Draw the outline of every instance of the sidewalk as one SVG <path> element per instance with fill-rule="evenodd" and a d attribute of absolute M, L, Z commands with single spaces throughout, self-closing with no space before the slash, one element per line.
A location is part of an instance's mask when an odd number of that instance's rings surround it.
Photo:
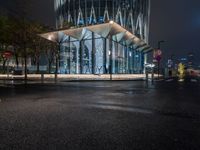
<path fill-rule="evenodd" d="M 99 75 L 87 74 L 76 74 L 72 75 L 68 74 L 62 75 L 58 74 L 58 76 L 57 80 L 60 81 L 75 81 L 79 80 L 82 81 L 86 80 L 97 81 L 112 80 L 110 79 L 118 81 L 123 80 L 144 80 L 146 79 L 146 75 L 144 74 L 112 74 L 114 75 L 106 74 Z M 47 81 L 52 81 L 55 79 L 55 75 L 53 74 L 28 74 L 27 78 L 29 79 L 27 80 L 31 80 L 40 81 L 42 80 Z M 24 75 L 9 75 L 9 77 L 7 77 L 7 75 L 0 74 L 0 80 L 22 80 L 24 79 Z M 151 77 L 150 73 L 148 78 L 152 78 Z M 156 76 L 155 74 L 154 77 Z"/>

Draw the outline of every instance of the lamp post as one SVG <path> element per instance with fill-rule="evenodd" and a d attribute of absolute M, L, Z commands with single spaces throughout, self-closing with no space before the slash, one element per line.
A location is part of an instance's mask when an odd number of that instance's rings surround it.
<path fill-rule="evenodd" d="M 162 43 L 166 42 L 164 40 L 160 40 L 159 42 L 158 40 L 158 49 L 162 48 L 161 47 L 161 43 Z"/>
<path fill-rule="evenodd" d="M 162 43 L 166 42 L 164 40 L 160 40 L 159 42 L 158 40 L 158 47 L 157 51 L 160 51 L 161 52 L 160 48 L 161 50 L 161 43 Z M 160 61 L 161 57 L 157 60 L 158 66 L 158 78 L 159 80 L 160 72 Z"/>

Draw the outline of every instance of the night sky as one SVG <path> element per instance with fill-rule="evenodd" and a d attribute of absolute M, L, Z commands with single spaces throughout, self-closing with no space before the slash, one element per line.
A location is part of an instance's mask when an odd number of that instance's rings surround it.
<path fill-rule="evenodd" d="M 161 40 L 165 40 L 166 42 L 161 45 L 164 55 L 165 58 L 170 57 L 170 55 L 174 55 L 178 57 L 182 57 L 186 55 L 187 55 L 188 52 L 193 52 L 195 55 L 195 59 L 200 65 L 200 0 L 152 0 L 151 18 L 150 33 L 150 44 L 155 47 L 157 47 L 157 41 Z"/>
<path fill-rule="evenodd" d="M 200 65 L 200 0 L 151 0 L 151 14 L 150 37 L 150 43 L 153 47 L 157 48 L 157 41 L 162 40 L 167 41 L 161 45 L 163 52 L 163 56 L 165 60 L 172 55 L 174 55 L 177 57 L 182 57 L 187 55 L 187 53 L 192 52 L 195 54 L 196 60 Z M 55 18 L 53 11 L 53 0 L 42 0 L 38 1 L 30 0 L 35 2 L 32 6 L 30 16 L 48 24 L 53 26 Z M 0 0 L 0 6 L 5 7 L 10 7 L 12 0 Z"/>

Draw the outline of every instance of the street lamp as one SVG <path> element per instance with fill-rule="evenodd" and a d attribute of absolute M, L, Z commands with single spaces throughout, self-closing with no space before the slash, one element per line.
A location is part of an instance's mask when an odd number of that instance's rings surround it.
<path fill-rule="evenodd" d="M 162 43 L 166 42 L 164 40 L 160 40 L 159 42 L 158 40 L 158 47 L 159 48 L 156 50 L 161 52 L 160 48 L 161 50 L 161 43 Z M 159 80 L 160 72 L 160 60 L 161 59 L 157 60 L 158 66 L 158 78 Z"/>
<path fill-rule="evenodd" d="M 166 42 L 164 40 L 160 40 L 159 42 L 158 40 L 158 49 L 162 48 L 161 47 L 161 43 L 162 43 Z"/>

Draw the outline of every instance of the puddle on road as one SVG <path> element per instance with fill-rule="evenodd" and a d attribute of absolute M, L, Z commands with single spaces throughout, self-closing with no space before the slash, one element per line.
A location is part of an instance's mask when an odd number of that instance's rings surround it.
<path fill-rule="evenodd" d="M 113 86 L 107 86 L 101 85 L 103 86 L 99 85 L 100 86 L 96 85 L 98 86 L 94 86 L 92 87 L 101 88 L 111 88 Z"/>
<path fill-rule="evenodd" d="M 112 96 L 124 96 L 124 93 L 113 92 L 111 93 L 106 93 L 103 95 Z"/>
<path fill-rule="evenodd" d="M 153 114 L 153 111 L 139 108 L 131 107 L 127 106 L 123 106 L 109 105 L 93 104 L 87 104 L 82 107 L 94 108 L 97 108 L 107 110 L 121 111 L 126 112 L 142 113 L 143 114 Z"/>
<path fill-rule="evenodd" d="M 134 95 L 141 95 L 148 94 L 149 91 L 147 90 L 122 90 L 118 91 L 110 93 L 106 93 L 103 95 L 114 96 L 119 96 Z"/>
<path fill-rule="evenodd" d="M 122 93 L 128 95 L 126 94 L 131 95 L 135 95 L 146 94 L 150 91 L 146 90 L 121 90 L 123 91 L 119 91 Z"/>
<path fill-rule="evenodd" d="M 40 101 L 50 101 L 51 99 L 55 99 L 54 98 L 42 96 L 38 96 L 40 97 L 33 97 L 31 100 L 35 102 Z"/>

